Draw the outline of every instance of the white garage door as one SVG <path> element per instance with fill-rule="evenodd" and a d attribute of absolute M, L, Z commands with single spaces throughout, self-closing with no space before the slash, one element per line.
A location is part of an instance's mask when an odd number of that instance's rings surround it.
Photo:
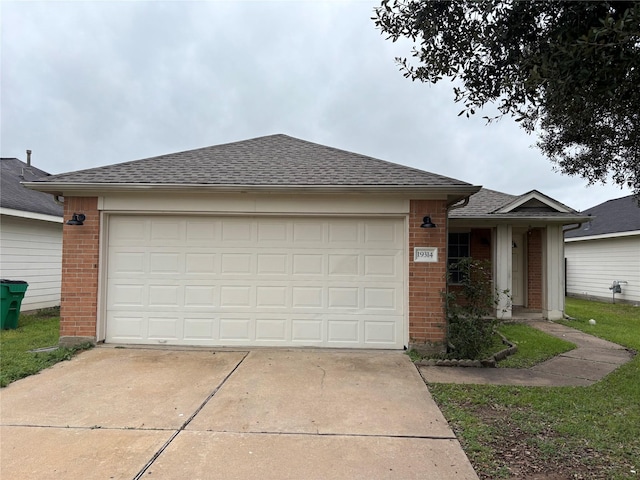
<path fill-rule="evenodd" d="M 109 220 L 106 341 L 118 343 L 221 346 L 318 346 L 331 347 L 402 348 L 405 328 L 405 240 L 403 219 L 242 217 L 111 216 Z"/>

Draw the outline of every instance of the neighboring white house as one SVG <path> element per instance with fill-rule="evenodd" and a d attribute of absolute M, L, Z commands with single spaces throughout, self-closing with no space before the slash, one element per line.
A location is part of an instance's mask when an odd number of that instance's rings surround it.
<path fill-rule="evenodd" d="M 63 207 L 55 202 L 52 195 L 34 191 L 24 187 L 20 182 L 31 181 L 49 174 L 14 158 L 2 158 L 0 160 L 1 170 L 0 211 L 0 275 L 2 279 L 19 280 L 26 281 L 29 285 L 21 307 L 22 311 L 32 310 L 60 305 L 61 289 L 62 235 Z"/>
<path fill-rule="evenodd" d="M 567 295 L 609 301 L 614 300 L 613 281 L 619 282 L 621 293 L 615 293 L 615 302 L 640 303 L 640 208 L 633 195 L 608 201 L 582 212 L 594 217 L 592 221 L 583 224 L 581 228 L 565 232 L 565 246 Z"/>

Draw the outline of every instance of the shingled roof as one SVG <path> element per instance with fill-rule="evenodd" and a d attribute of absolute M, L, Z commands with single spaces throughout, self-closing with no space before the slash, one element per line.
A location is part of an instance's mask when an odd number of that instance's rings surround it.
<path fill-rule="evenodd" d="M 572 222 L 581 221 L 583 216 L 576 211 L 536 190 L 531 191 L 521 195 L 513 195 L 493 190 L 483 188 L 471 196 L 467 205 L 461 208 L 451 210 L 449 216 L 452 219 L 543 219 L 564 222 Z"/>
<path fill-rule="evenodd" d="M 632 195 L 607 201 L 582 212 L 585 215 L 591 215 L 593 219 L 579 229 L 568 231 L 565 234 L 565 238 L 573 238 L 636 231 L 640 231 L 640 208 L 636 198 Z"/>
<path fill-rule="evenodd" d="M 25 187 L 20 183 L 23 181 L 32 181 L 50 174 L 32 166 L 28 166 L 27 164 L 16 158 L 0 158 L 1 173 L 0 176 L 1 181 L 0 186 L 0 207 L 20 211 L 63 217 L 63 207 L 55 202 L 52 195 L 32 190 Z"/>
<path fill-rule="evenodd" d="M 473 187 L 469 183 L 409 167 L 283 135 L 278 134 L 117 164 L 45 177 L 33 183 L 68 184 L 171 185 L 268 186 L 285 187 L 351 186 L 358 187 L 370 186 L 443 187 Z M 31 184 L 34 188 L 43 189 Z"/>

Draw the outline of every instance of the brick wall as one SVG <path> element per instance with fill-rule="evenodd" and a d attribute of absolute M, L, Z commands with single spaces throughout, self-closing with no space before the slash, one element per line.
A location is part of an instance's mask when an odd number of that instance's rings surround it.
<path fill-rule="evenodd" d="M 442 294 L 446 288 L 446 242 L 446 200 L 412 200 L 410 204 L 409 235 L 409 335 L 411 347 L 423 350 L 442 350 L 446 334 L 444 305 Z M 438 261 L 433 263 L 417 263 L 413 261 L 414 251 L 415 246 L 422 247 L 438 247 Z M 425 215 L 431 216 L 432 222 L 436 224 L 437 228 L 419 228 Z"/>
<path fill-rule="evenodd" d="M 527 287 L 528 291 L 527 300 L 527 307 L 531 309 L 542 309 L 542 236 L 543 230 L 539 228 L 529 229 L 528 236 L 527 262 L 528 268 Z"/>
<path fill-rule="evenodd" d="M 492 259 L 491 241 L 492 235 L 491 229 L 472 229 L 470 233 L 470 254 L 473 259 L 491 261 Z"/>
<path fill-rule="evenodd" d="M 83 213 L 86 217 L 83 226 L 63 225 L 61 308 L 60 337 L 60 343 L 66 345 L 96 339 L 98 276 L 99 246 L 99 213 L 97 209 L 97 198 L 75 197 L 65 197 L 64 206 L 64 221 L 69 220 L 74 213 Z"/>

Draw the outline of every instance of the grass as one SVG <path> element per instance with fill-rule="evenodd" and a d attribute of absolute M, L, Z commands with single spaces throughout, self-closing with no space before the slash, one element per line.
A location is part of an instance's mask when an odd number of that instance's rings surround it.
<path fill-rule="evenodd" d="M 72 348 L 58 348 L 52 351 L 34 353 L 29 350 L 57 346 L 59 335 L 59 311 L 55 309 L 46 309 L 30 315 L 21 315 L 19 319 L 18 328 L 11 330 L 0 330 L 0 387 L 5 387 L 12 382 L 36 373 L 61 361 L 70 359 L 77 351 L 88 348 L 90 345 L 82 345 Z"/>
<path fill-rule="evenodd" d="M 524 324 L 510 323 L 505 323 L 498 326 L 498 331 L 518 347 L 518 351 L 514 354 L 499 362 L 499 368 L 529 368 L 562 353 L 572 350 L 577 347 L 572 343 L 558 338 Z"/>
<path fill-rule="evenodd" d="M 587 478 L 618 479 L 639 478 L 636 474 L 640 469 L 640 357 L 636 357 L 599 382 L 589 387 L 527 387 L 472 385 L 430 384 L 429 389 L 456 433 L 481 478 L 506 478 L 519 468 L 521 477 L 533 476 L 545 471 L 559 476 L 553 478 Z M 566 312 L 577 319 L 566 323 L 570 326 L 617 343 L 634 350 L 640 350 L 640 308 L 627 305 L 616 305 L 567 299 Z M 539 463 L 536 468 L 522 461 L 527 453 Z M 587 321 L 593 317 L 598 324 L 591 326 Z"/>
<path fill-rule="evenodd" d="M 529 368 L 562 353 L 572 350 L 576 347 L 573 343 L 555 337 L 525 324 L 509 323 L 503 323 L 498 326 L 497 330 L 512 343 L 518 345 L 518 351 L 514 354 L 499 362 L 499 368 Z M 497 333 L 493 338 L 493 342 L 482 354 L 481 358 L 487 358 L 507 347 Z M 407 352 L 412 361 L 419 361 L 425 358 L 413 349 Z M 447 355 L 433 355 L 427 358 L 443 358 Z"/>

